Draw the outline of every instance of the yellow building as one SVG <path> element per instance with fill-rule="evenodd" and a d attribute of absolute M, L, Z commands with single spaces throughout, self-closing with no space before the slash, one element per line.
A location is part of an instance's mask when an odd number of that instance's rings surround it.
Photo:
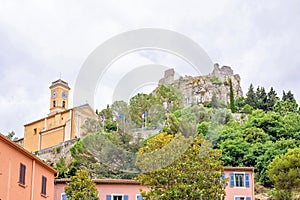
<path fill-rule="evenodd" d="M 82 133 L 82 127 L 87 118 L 93 118 L 97 117 L 97 116 L 89 105 L 87 104 L 74 108 L 68 109 L 70 86 L 69 88 L 68 83 L 60 79 L 54 81 L 50 87 L 50 111 L 47 117 L 40 119 L 24 125 L 24 148 L 29 151 L 33 152 L 50 147 L 54 146 L 60 143 L 77 137 L 81 137 Z"/>

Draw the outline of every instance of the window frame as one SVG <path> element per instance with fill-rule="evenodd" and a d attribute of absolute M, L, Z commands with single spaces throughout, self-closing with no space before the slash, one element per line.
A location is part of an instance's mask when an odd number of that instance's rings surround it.
<path fill-rule="evenodd" d="M 245 196 L 235 195 L 233 200 L 236 200 L 236 198 L 244 198 L 244 200 L 248 200 L 251 199 L 249 200 L 253 199 L 249 196 Z"/>
<path fill-rule="evenodd" d="M 234 173 L 234 187 L 245 188 L 246 186 L 245 176 L 245 172 L 236 172 L 238 173 Z M 242 175 L 243 179 L 242 177 L 242 186 L 239 186 L 235 183 L 237 183 L 236 175 Z"/>
<path fill-rule="evenodd" d="M 251 174 L 246 172 L 230 172 L 229 175 L 229 185 L 230 187 L 245 188 L 250 188 L 252 183 L 251 182 Z M 237 186 L 236 183 L 236 174 L 243 174 L 243 186 Z M 234 183 L 232 186 L 232 182 L 231 175 L 233 175 L 233 183 Z"/>
<path fill-rule="evenodd" d="M 134 199 L 139 200 L 138 197 L 141 197 L 143 200 L 143 196 L 140 194 L 136 194 L 136 198 Z"/>
<path fill-rule="evenodd" d="M 47 194 L 47 177 L 46 176 L 42 176 L 41 189 L 41 194 L 42 196 L 46 196 Z"/>
<path fill-rule="evenodd" d="M 26 183 L 26 165 L 22 163 L 20 163 L 19 174 L 19 182 L 18 180 L 19 185 L 23 186 L 24 187 Z"/>
<path fill-rule="evenodd" d="M 68 196 L 66 193 L 61 193 L 61 198 L 59 199 L 63 200 L 63 196 L 65 195 L 67 200 Z"/>
<path fill-rule="evenodd" d="M 129 196 L 126 194 L 107 194 L 106 197 L 109 196 L 111 197 L 111 200 L 113 200 L 113 197 L 116 196 L 121 196 L 122 198 L 122 200 L 125 200 L 125 196 L 127 196 L 127 200 L 129 199 Z"/>

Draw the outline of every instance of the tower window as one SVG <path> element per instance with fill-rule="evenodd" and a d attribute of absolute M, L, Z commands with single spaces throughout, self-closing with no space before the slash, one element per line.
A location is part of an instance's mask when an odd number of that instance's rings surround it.
<path fill-rule="evenodd" d="M 53 107 L 56 107 L 56 101 L 53 101 Z"/>
<path fill-rule="evenodd" d="M 62 101 L 62 107 L 65 108 L 65 101 Z"/>

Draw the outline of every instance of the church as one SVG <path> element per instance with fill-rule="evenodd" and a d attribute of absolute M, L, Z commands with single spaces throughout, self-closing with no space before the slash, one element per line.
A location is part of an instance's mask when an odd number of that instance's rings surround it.
<path fill-rule="evenodd" d="M 31 152 L 34 152 L 54 146 L 58 144 L 72 139 L 81 137 L 82 133 L 82 127 L 88 118 L 96 118 L 97 116 L 91 107 L 87 104 L 72 108 L 68 109 L 69 101 L 69 94 L 70 88 L 68 85 L 68 83 L 60 79 L 59 79 L 51 83 L 50 90 L 50 110 L 48 114 L 45 118 L 39 119 L 24 125 L 24 139 L 23 144 L 25 149 Z"/>

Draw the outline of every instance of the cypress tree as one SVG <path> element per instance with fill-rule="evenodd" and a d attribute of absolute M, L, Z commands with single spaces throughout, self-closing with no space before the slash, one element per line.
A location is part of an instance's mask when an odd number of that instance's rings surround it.
<path fill-rule="evenodd" d="M 233 80 L 229 79 L 230 87 L 230 108 L 232 113 L 234 113 L 236 111 L 235 106 L 234 94 L 233 93 L 232 81 Z"/>

